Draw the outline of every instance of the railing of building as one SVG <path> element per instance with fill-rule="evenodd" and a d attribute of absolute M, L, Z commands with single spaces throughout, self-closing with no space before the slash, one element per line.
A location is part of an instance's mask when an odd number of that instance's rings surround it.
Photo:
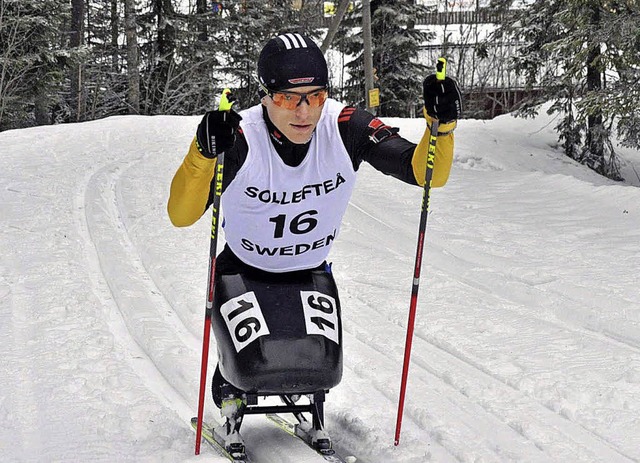
<path fill-rule="evenodd" d="M 418 17 L 417 24 L 424 25 L 466 24 L 496 24 L 502 22 L 505 18 L 504 13 L 494 9 L 482 8 L 474 10 L 439 12 L 432 12 Z"/>
<path fill-rule="evenodd" d="M 480 8 L 476 10 L 438 12 L 434 11 L 417 17 L 416 24 L 421 25 L 436 25 L 459 24 L 497 24 L 504 20 L 505 15 L 502 11 L 486 8 Z M 321 21 L 323 27 L 329 27 L 333 19 L 332 15 L 320 14 L 315 17 Z"/>

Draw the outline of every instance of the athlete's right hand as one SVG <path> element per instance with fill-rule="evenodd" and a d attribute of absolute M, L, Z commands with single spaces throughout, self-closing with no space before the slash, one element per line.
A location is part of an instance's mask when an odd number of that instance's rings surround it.
<path fill-rule="evenodd" d="M 196 138 L 199 151 L 204 156 L 211 159 L 216 158 L 220 153 L 225 152 L 231 149 L 235 143 L 237 130 L 242 117 L 232 109 L 225 111 L 210 111 L 205 114 L 197 129 Z"/>

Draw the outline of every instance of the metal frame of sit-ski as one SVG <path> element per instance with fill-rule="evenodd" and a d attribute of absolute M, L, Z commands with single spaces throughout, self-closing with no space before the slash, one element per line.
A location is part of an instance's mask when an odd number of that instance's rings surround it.
<path fill-rule="evenodd" d="M 331 441 L 328 435 L 324 431 L 324 407 L 325 397 L 329 390 L 322 390 L 307 394 L 273 394 L 251 393 L 246 393 L 247 405 L 244 411 L 244 415 L 259 414 L 270 415 L 288 413 L 293 414 L 299 423 L 295 425 L 295 434 L 306 441 L 315 448 L 319 450 L 327 450 L 332 448 Z M 285 405 L 258 405 L 258 399 L 261 397 L 270 397 L 275 396 L 280 397 Z M 297 404 L 297 399 L 305 395 L 309 399 L 309 404 Z M 302 413 L 310 413 L 312 418 L 311 423 Z"/>

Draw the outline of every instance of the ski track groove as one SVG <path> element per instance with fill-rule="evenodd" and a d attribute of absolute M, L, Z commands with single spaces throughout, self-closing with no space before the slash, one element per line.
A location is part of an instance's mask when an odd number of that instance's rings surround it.
<path fill-rule="evenodd" d="M 5 393 L 14 394 L 17 399 L 17 407 L 6 417 L 21 424 L 19 445 L 22 456 L 25 460 L 29 459 L 30 455 L 43 453 L 43 444 L 38 429 L 42 414 L 39 408 L 39 401 L 34 390 L 34 373 L 29 361 L 35 357 L 32 353 L 36 344 L 32 341 L 36 338 L 31 320 L 36 319 L 31 304 L 21 304 L 14 302 L 24 297 L 19 293 L 15 294 L 9 293 L 11 312 L 10 328 L 12 340 L 12 347 L 21 353 L 17 357 L 14 350 L 11 368 L 3 371 L 8 374 L 12 374 L 21 379 L 15 382 L 16 387 L 0 393 L 0 412 L 5 416 L 2 397 Z M 29 307 L 29 314 L 17 309 L 19 307 Z M 4 327 L 0 332 L 7 334 Z M 1 442 L 0 449 L 5 445 Z"/>
<path fill-rule="evenodd" d="M 186 325 L 184 320 L 174 308 L 162 290 L 146 267 L 137 247 L 129 236 L 125 209 L 119 205 L 124 203 L 119 180 L 127 171 L 145 160 L 148 155 L 142 159 L 132 162 L 124 169 L 120 173 L 117 178 L 113 178 L 111 186 L 112 191 L 109 203 L 113 209 L 112 214 L 115 227 L 123 232 L 120 236 L 124 246 L 132 260 L 132 264 L 138 274 L 142 275 L 141 279 L 145 283 L 146 291 L 154 299 L 158 299 L 158 306 L 162 306 L 164 310 L 158 310 L 160 317 L 166 322 L 165 324 L 172 327 L 183 344 L 198 352 L 202 349 L 200 340 Z"/>
<path fill-rule="evenodd" d="M 434 342 L 417 329 L 413 335 L 421 341 L 444 353 L 456 361 L 467 365 L 477 372 L 506 387 L 528 401 L 535 403 L 538 408 L 544 410 L 556 420 L 559 418 L 574 427 L 578 427 L 614 453 L 628 460 L 633 461 L 632 457 L 616 447 L 603 436 L 579 423 L 561 416 L 548 405 L 540 403 L 513 385 L 488 369 L 461 354 Z M 505 293 L 497 295 L 482 285 L 467 277 L 461 277 L 456 273 L 438 266 L 437 270 L 441 273 L 448 275 L 453 279 L 477 292 L 503 302 L 508 302 L 510 306 L 503 309 L 547 326 L 551 326 L 594 339 L 608 342 L 635 352 L 639 352 L 636 347 L 625 342 L 612 338 L 606 334 L 598 333 L 581 326 L 572 325 L 562 321 L 553 321 L 531 316 L 530 312 L 524 312 L 515 308 L 522 306 L 522 302 L 516 299 L 511 298 Z M 448 384 L 462 394 L 466 395 L 427 363 L 413 353 L 412 364 L 416 365 Z M 350 204 L 358 211 L 373 220 L 391 230 L 390 225 L 355 204 Z M 500 420 L 506 425 L 512 427 L 524 437 L 530 439 L 524 432 L 520 431 L 510 424 L 505 422 L 503 417 L 488 409 L 486 405 L 480 404 L 486 411 Z M 535 286 L 522 279 L 506 274 L 502 274 L 503 278 L 531 287 Z M 355 295 L 360 302 L 370 307 L 382 316 L 387 316 L 373 305 Z M 435 243 L 428 244 L 442 255 L 448 254 L 442 246 Z M 586 306 L 578 301 L 575 301 L 553 290 L 554 294 L 563 299 Z M 464 260 L 476 268 L 481 264 L 463 259 L 456 256 L 452 256 L 459 260 Z M 392 319 L 386 318 L 394 324 L 399 324 L 396 320 Z M 384 353 L 382 349 L 375 348 L 379 353 Z M 417 350 L 415 345 L 413 351 Z"/>
<path fill-rule="evenodd" d="M 517 395 L 520 400 L 510 400 L 509 404 L 517 404 L 523 401 L 532 404 L 552 419 L 547 422 L 543 421 L 539 423 L 539 429 L 550 428 L 550 433 L 556 430 L 566 435 L 569 440 L 574 432 L 569 432 L 559 429 L 563 425 L 577 426 L 609 450 L 629 461 L 635 461 L 632 457 L 617 449 L 608 441 L 579 423 L 568 420 L 546 406 L 536 401 L 512 385 L 473 362 L 426 339 L 415 332 L 416 338 L 444 354 L 448 359 L 442 359 L 443 366 L 442 371 L 446 373 L 452 369 L 454 363 L 460 363 L 471 369 L 473 374 L 462 373 L 463 377 L 477 379 L 481 376 L 493 383 L 497 383 L 509 389 L 512 395 Z M 433 367 L 429 363 L 418 356 L 418 352 L 423 353 L 420 343 L 414 340 L 413 353 L 411 361 L 412 365 L 419 367 L 468 400 L 472 400 L 470 394 L 456 386 L 453 381 Z M 506 426 L 511 428 L 524 438 L 531 442 L 544 453 L 546 445 L 537 441 L 518 428 L 517 423 L 509 423 L 505 421 L 505 417 L 489 409 L 486 404 L 473 401 L 474 404 L 479 406 Z M 387 351 L 371 343 L 354 333 L 347 331 L 360 342 L 381 354 L 389 356 Z M 417 425 L 421 426 L 417 407 L 412 408 L 406 404 L 405 414 L 410 416 Z M 395 398 L 385 386 L 378 386 L 374 381 L 373 386 L 391 401 Z M 578 446 L 590 450 L 589 439 L 583 439 L 582 443 L 575 439 L 571 439 Z M 355 295 L 351 295 L 363 304 L 370 307 L 381 316 L 381 312 L 372 305 Z M 432 382 L 425 378 L 423 373 L 418 380 L 427 387 L 432 387 Z M 372 323 L 371 319 L 358 321 L 354 324 Z M 600 455 L 604 453 L 603 449 L 599 449 L 593 454 Z M 415 370 L 411 375 L 413 384 L 415 384 Z M 535 418 L 528 414 L 529 425 Z M 548 423 L 556 421 L 560 426 Z M 452 454 L 456 454 L 455 450 L 449 449 Z M 484 387 L 483 389 L 491 389 L 491 387 Z M 622 461 L 618 459 L 609 461 Z"/>
<path fill-rule="evenodd" d="M 598 340 L 605 340 L 617 346 L 625 347 L 634 352 L 640 353 L 640 346 L 630 343 L 620 336 L 602 331 L 597 331 L 586 326 L 569 321 L 564 321 L 556 312 L 552 313 L 556 320 L 535 317 L 531 317 L 531 313 L 519 310 L 515 307 L 505 307 L 505 309 L 539 321 L 545 325 L 568 330 Z M 522 302 L 509 296 L 507 291 L 497 294 L 486 286 L 468 277 L 463 277 L 452 271 L 439 266 L 438 271 L 447 275 L 464 285 L 482 294 L 502 302 L 507 302 L 518 307 L 522 306 Z M 561 300 L 565 307 L 578 305 L 583 308 L 593 311 L 597 309 L 574 298 L 569 297 L 555 290 L 542 288 L 525 280 L 504 273 L 499 275 L 505 280 L 525 285 L 530 288 L 536 289 L 538 293 L 550 300 L 548 293 Z M 474 265 L 477 269 L 480 264 L 461 258 L 450 253 L 442 246 L 435 243 L 431 246 L 443 255 L 447 255 L 459 261 Z M 556 302 L 543 305 L 536 303 L 538 307 L 544 308 L 544 306 L 558 304 Z"/>
<path fill-rule="evenodd" d="M 548 410 L 554 416 L 566 421 L 569 424 L 579 427 L 597 439 L 616 453 L 634 462 L 632 457 L 616 447 L 604 437 L 594 431 L 589 429 L 579 422 L 573 421 L 559 414 L 548 405 L 539 402 L 532 398 L 522 391 L 516 386 L 510 383 L 480 364 L 454 351 L 432 341 L 418 332 L 415 336 L 419 339 L 467 364 L 472 367 L 497 381 L 530 400 L 534 401 L 538 405 Z M 430 367 L 426 361 L 418 357 L 413 361 L 425 370 L 430 372 L 436 376 L 438 376 L 437 372 Z M 527 435 L 522 434 L 524 438 Z"/>
<path fill-rule="evenodd" d="M 115 201 L 118 226 L 124 230 L 124 239 L 128 249 L 135 253 L 137 266 L 142 274 L 149 280 L 148 289 L 152 294 L 162 296 L 162 303 L 167 309 L 161 312 L 163 317 L 171 326 L 175 327 L 184 343 L 199 352 L 201 348 L 201 327 L 195 332 L 191 330 L 188 323 L 182 315 L 183 311 L 177 310 L 164 290 L 158 280 L 145 264 L 145 258 L 132 234 L 142 223 L 142 219 L 131 220 L 129 217 L 129 211 L 126 206 L 125 194 L 122 190 L 122 179 L 127 177 L 124 175 L 152 155 L 148 153 L 140 160 L 134 163 L 130 163 L 120 175 L 115 184 Z M 131 176 L 131 181 L 135 183 L 134 176 Z"/>
<path fill-rule="evenodd" d="M 437 263 L 437 271 L 450 277 L 465 286 L 501 302 L 506 302 L 518 307 L 523 305 L 522 301 L 509 295 L 512 291 L 502 291 L 502 295 L 496 294 L 493 290 L 469 277 L 461 277 L 459 273 L 446 268 L 448 259 L 454 259 L 459 262 L 475 268 L 488 269 L 484 264 L 464 258 L 450 252 L 436 240 L 432 239 L 425 242 L 425 254 L 430 253 L 429 249 L 438 251 L 441 257 Z M 611 334 L 605 331 L 597 331 L 586 326 L 563 320 L 554 311 L 553 315 L 558 319 L 552 320 L 536 317 L 531 317 L 531 312 L 524 312 L 514 307 L 504 307 L 506 309 L 527 317 L 538 320 L 545 325 L 565 329 L 600 340 L 606 340 L 618 346 L 623 346 L 635 352 L 640 354 L 640 346 L 631 343 L 619 335 Z M 508 281 L 518 283 L 534 289 L 550 300 L 549 293 L 561 299 L 565 306 L 578 305 L 583 308 L 595 310 L 595 308 L 552 289 L 545 289 L 516 276 L 504 273 L 500 274 L 503 281 Z M 393 228 L 386 221 L 374 216 L 361 207 L 354 203 L 349 203 L 354 209 L 397 234 L 398 230 Z M 396 251 L 394 254 L 405 257 L 405 255 Z M 540 304 L 535 304 L 539 307 L 545 308 Z M 444 261 L 446 265 L 441 265 Z"/>
<path fill-rule="evenodd" d="M 125 306 L 122 295 L 128 289 L 120 282 L 116 283 L 109 266 L 114 264 L 114 260 L 112 242 L 120 239 L 123 232 L 112 232 L 119 229 L 112 216 L 113 208 L 109 204 L 109 191 L 113 192 L 113 177 L 120 169 L 121 161 L 116 161 L 87 174 L 84 183 L 76 194 L 76 211 L 80 211 L 81 216 L 78 220 L 79 235 L 84 238 L 86 256 L 89 268 L 93 270 L 90 275 L 96 296 L 104 305 L 105 318 L 116 341 L 127 353 L 126 359 L 134 372 L 136 372 L 149 391 L 157 397 L 170 409 L 176 411 L 182 419 L 189 420 L 192 414 L 189 402 L 178 390 L 159 366 L 154 354 L 145 341 L 138 328 L 131 319 L 131 313 Z M 142 319 L 138 324 L 144 325 L 147 320 Z M 127 276 L 125 271 L 121 276 Z M 137 306 L 130 309 L 136 310 Z"/>
<path fill-rule="evenodd" d="M 554 311 L 552 315 L 556 320 L 531 316 L 531 310 L 520 310 L 524 308 L 523 301 L 511 295 L 512 291 L 503 290 L 501 294 L 497 294 L 488 287 L 470 277 L 462 276 L 458 273 L 445 267 L 450 264 L 444 256 L 472 266 L 476 269 L 487 267 L 477 262 L 462 258 L 450 252 L 442 245 L 433 240 L 424 246 L 437 251 L 440 255 L 439 261 L 432 264 L 439 275 L 448 275 L 448 279 L 457 281 L 461 284 L 479 293 L 501 302 L 506 302 L 511 304 L 503 309 L 539 322 L 544 325 L 567 330 L 595 340 L 605 341 L 617 346 L 626 348 L 640 355 L 640 346 L 630 342 L 623 335 L 609 332 L 605 330 L 596 330 L 575 322 L 563 320 L 562 315 Z M 499 275 L 503 281 L 514 282 L 536 290 L 543 297 L 551 302 L 544 304 L 535 301 L 536 306 L 542 308 L 559 304 L 551 299 L 551 294 L 562 301 L 563 307 L 576 306 L 587 309 L 589 313 L 595 312 L 597 309 L 578 300 L 567 296 L 555 290 L 542 288 L 516 276 L 503 273 Z M 362 213 L 388 228 L 392 229 L 386 222 L 373 216 L 359 206 L 352 204 L 356 210 Z M 395 252 L 396 254 L 406 258 L 403 254 Z M 425 250 L 425 255 L 430 251 Z"/>
<path fill-rule="evenodd" d="M 475 453 L 471 456 L 465 446 L 458 444 L 467 438 L 472 439 L 476 438 L 479 433 L 475 432 L 474 425 L 470 425 L 472 418 L 485 421 L 485 417 L 478 417 L 477 412 L 472 415 L 464 409 L 463 405 L 474 407 L 480 405 L 471 401 L 466 404 L 454 403 L 448 400 L 446 409 L 442 408 L 441 413 L 428 411 L 411 405 L 410 393 L 405 404 L 403 426 L 403 440 L 412 439 L 408 445 L 416 444 L 414 436 L 406 436 L 412 430 L 408 427 L 409 422 L 419 429 L 426 431 L 434 444 L 442 446 L 447 453 L 457 461 L 464 462 L 472 460 L 482 461 L 486 458 L 490 461 L 500 461 L 499 456 L 491 446 L 473 448 Z M 391 410 L 397 404 L 398 398 L 397 389 L 389 389 L 389 384 L 378 378 L 372 373 L 365 369 L 353 370 L 358 377 L 367 380 L 369 384 L 392 404 Z M 432 395 L 441 393 L 437 385 L 431 380 L 424 378 L 424 373 L 417 378 L 414 371 L 411 376 L 411 389 L 415 389 L 417 382 Z M 347 331 L 352 336 L 361 344 L 376 353 L 388 357 L 389 353 L 385 349 L 376 346 L 363 336 Z M 430 370 L 426 370 L 426 374 L 430 374 L 457 396 L 463 396 L 468 400 L 464 393 L 448 382 L 441 376 Z M 490 419 L 494 419 L 505 425 L 502 433 L 514 433 L 524 437 L 522 433 L 505 423 L 500 417 L 484 409 L 483 413 Z M 444 419 L 446 415 L 451 414 L 451 407 L 455 407 L 457 416 L 466 416 L 467 420 Z M 505 448 L 516 442 L 517 438 L 513 436 L 503 442 Z M 538 445 L 530 439 L 526 439 L 530 444 L 535 446 L 541 451 Z M 509 450 L 501 449 L 501 453 L 508 453 Z M 531 449 L 527 457 L 531 457 Z M 419 444 L 425 444 L 421 439 Z M 412 364 L 418 363 L 413 359 Z M 430 397 L 432 404 L 434 399 Z M 545 460 L 534 460 L 541 462 Z"/>

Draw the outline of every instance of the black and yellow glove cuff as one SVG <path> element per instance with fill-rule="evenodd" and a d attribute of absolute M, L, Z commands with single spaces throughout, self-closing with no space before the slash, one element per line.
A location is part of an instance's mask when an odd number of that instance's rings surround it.
<path fill-rule="evenodd" d="M 457 126 L 457 120 L 445 123 L 440 123 L 437 136 L 443 136 L 451 134 Z M 433 118 L 427 114 L 426 110 L 423 107 L 423 114 L 427 122 L 427 127 L 430 132 L 431 126 L 433 122 Z"/>

